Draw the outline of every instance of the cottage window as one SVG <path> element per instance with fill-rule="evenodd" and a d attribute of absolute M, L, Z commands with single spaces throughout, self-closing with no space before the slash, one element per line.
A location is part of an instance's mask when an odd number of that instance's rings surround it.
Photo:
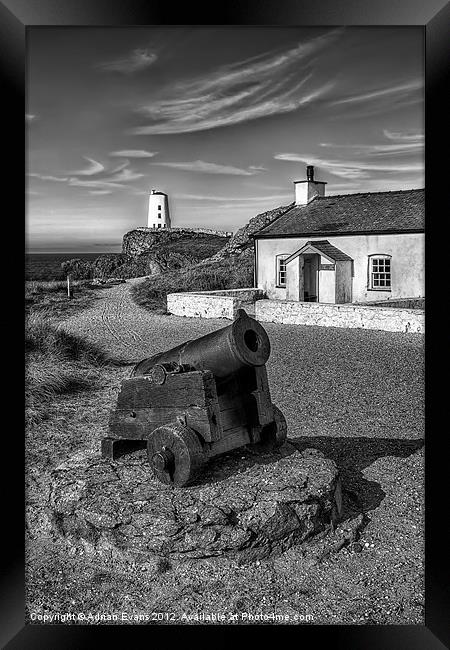
<path fill-rule="evenodd" d="M 276 256 L 276 285 L 279 287 L 286 287 L 286 265 L 285 260 L 290 256 L 286 254 Z"/>
<path fill-rule="evenodd" d="M 381 255 L 378 254 L 369 256 L 369 289 L 374 290 L 384 290 L 391 291 L 391 256 L 387 255 Z"/>

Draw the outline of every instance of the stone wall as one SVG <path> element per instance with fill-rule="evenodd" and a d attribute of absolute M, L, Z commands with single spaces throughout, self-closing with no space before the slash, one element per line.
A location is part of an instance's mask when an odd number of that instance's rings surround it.
<path fill-rule="evenodd" d="M 173 293 L 167 295 L 167 311 L 173 315 L 206 318 L 227 318 L 232 320 L 236 317 L 237 310 L 241 307 L 243 303 L 253 302 L 263 297 L 263 291 L 253 288 L 195 292 Z"/>
<path fill-rule="evenodd" d="M 237 298 L 229 296 L 220 296 L 205 294 L 197 294 L 187 292 L 183 293 L 173 293 L 167 295 L 167 311 L 171 314 L 179 316 L 184 316 L 202 318 L 221 318 L 234 319 L 240 302 Z"/>
<path fill-rule="evenodd" d="M 415 309 L 399 309 L 353 305 L 335 305 L 320 303 L 310 303 L 274 300 L 260 300 L 255 303 L 255 318 L 260 321 L 290 324 L 369 329 L 413 333 L 425 333 L 425 314 L 423 310 Z"/>
<path fill-rule="evenodd" d="M 366 306 L 370 306 L 374 307 L 376 306 L 390 308 L 417 309 L 425 310 L 425 297 L 420 298 L 411 298 L 391 299 L 380 301 L 373 301 L 362 303 L 355 303 Z"/>

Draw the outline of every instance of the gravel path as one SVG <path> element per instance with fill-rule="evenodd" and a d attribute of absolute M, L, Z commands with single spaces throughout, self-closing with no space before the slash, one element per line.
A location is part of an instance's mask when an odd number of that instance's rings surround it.
<path fill-rule="evenodd" d="M 314 435 L 319 436 L 417 439 L 423 436 L 423 335 L 352 329 L 285 325 L 265 323 L 272 347 L 268 368 L 273 401 L 281 407 L 287 418 L 292 436 Z M 154 314 L 133 303 L 130 290 L 132 285 L 143 280 L 138 278 L 105 290 L 93 306 L 64 321 L 60 327 L 90 340 L 103 347 L 109 354 L 132 363 L 227 325 L 231 322 L 223 319 L 200 319 Z"/>
<path fill-rule="evenodd" d="M 112 355 L 131 362 L 136 361 L 178 344 L 186 340 L 197 337 L 229 324 L 222 319 L 203 320 L 154 314 L 134 303 L 131 297 L 131 285 L 142 282 L 142 278 L 135 278 L 110 288 L 103 290 L 101 296 L 93 306 L 65 320 L 61 325 L 64 329 L 96 343 Z"/>

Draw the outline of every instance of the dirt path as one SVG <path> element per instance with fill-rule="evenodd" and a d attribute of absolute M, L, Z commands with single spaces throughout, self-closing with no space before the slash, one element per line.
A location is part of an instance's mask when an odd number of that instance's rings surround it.
<path fill-rule="evenodd" d="M 268 363 L 268 369 L 273 401 L 278 404 L 288 418 L 291 433 L 349 437 L 365 436 L 379 438 L 417 438 L 423 436 L 423 336 L 368 330 L 287 325 L 264 323 L 271 342 L 271 353 Z M 228 319 L 201 319 L 155 314 L 133 303 L 130 287 L 144 279 L 137 278 L 104 290 L 93 306 L 63 321 L 60 327 L 98 344 L 111 356 L 130 362 L 135 362 L 230 324 Z M 392 366 L 393 357 L 397 363 Z"/>
<path fill-rule="evenodd" d="M 197 337 L 230 323 L 222 319 L 196 319 L 154 314 L 139 306 L 132 300 L 131 287 L 135 284 L 143 281 L 143 278 L 136 278 L 102 291 L 101 296 L 92 307 L 66 319 L 60 326 L 66 330 L 90 340 L 99 345 L 112 355 L 128 361 L 136 361 L 160 351 L 174 346 L 186 340 Z"/>

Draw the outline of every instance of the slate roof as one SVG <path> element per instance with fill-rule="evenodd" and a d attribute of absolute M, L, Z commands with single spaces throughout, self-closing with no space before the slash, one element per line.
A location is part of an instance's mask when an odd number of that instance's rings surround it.
<path fill-rule="evenodd" d="M 288 258 L 286 259 L 286 263 L 294 259 L 297 254 L 308 246 L 312 246 L 327 257 L 332 259 L 336 261 L 347 260 L 352 260 L 352 258 L 331 244 L 326 240 L 318 240 L 316 241 L 309 241 L 304 245 L 297 251 Z"/>
<path fill-rule="evenodd" d="M 335 235 L 351 233 L 412 232 L 424 231 L 424 189 L 351 194 L 324 197 L 317 197 L 305 206 L 292 205 L 288 210 L 253 236 L 257 238 L 263 237 L 325 235 Z"/>

